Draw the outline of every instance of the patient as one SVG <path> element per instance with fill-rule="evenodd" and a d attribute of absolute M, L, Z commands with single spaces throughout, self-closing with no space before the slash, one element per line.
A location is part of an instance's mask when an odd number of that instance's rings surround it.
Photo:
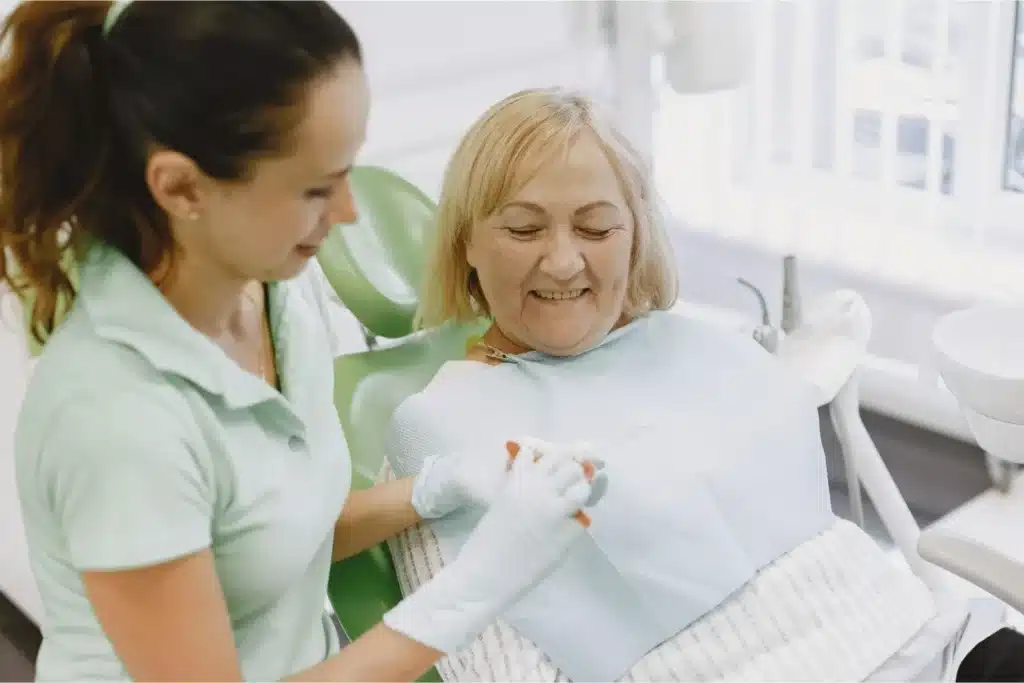
<path fill-rule="evenodd" d="M 466 650 L 442 660 L 439 669 L 447 680 L 862 680 L 883 675 L 893 662 L 907 665 L 907 648 L 927 636 L 936 642 L 925 659 L 933 660 L 963 625 L 962 613 L 944 621 L 930 591 L 911 573 L 890 560 L 861 529 L 833 515 L 813 393 L 756 343 L 669 312 L 678 295 L 672 250 L 655 213 L 650 182 L 630 145 L 580 96 L 553 90 L 521 92 L 493 106 L 469 131 L 447 167 L 439 208 L 437 237 L 419 315 L 424 328 L 489 315 L 494 324 L 467 349 L 466 359 L 447 363 L 425 390 L 401 404 L 390 427 L 389 466 L 399 477 L 416 473 L 430 457 L 490 441 L 498 445 L 522 433 L 556 444 L 587 441 L 607 470 L 608 490 L 592 511 L 588 534 L 559 566 Z M 413 591 L 453 557 L 483 511 L 470 509 L 413 529 L 391 544 L 404 591 Z"/>

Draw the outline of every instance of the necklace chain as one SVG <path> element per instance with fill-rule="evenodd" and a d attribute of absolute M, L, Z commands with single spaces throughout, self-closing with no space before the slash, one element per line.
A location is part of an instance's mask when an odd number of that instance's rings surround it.
<path fill-rule="evenodd" d="M 266 365 L 266 359 L 269 353 L 267 340 L 270 334 L 267 319 L 267 313 L 265 303 L 265 296 L 258 297 L 263 301 L 259 301 L 248 291 L 243 289 L 243 293 L 246 298 L 259 312 L 259 318 L 260 322 L 257 366 L 259 375 L 263 380 L 270 383 L 272 379 L 269 375 Z M 260 289 L 261 295 L 265 293 L 264 287 L 261 284 Z"/>
<path fill-rule="evenodd" d="M 502 362 L 508 362 L 512 360 L 512 355 L 498 349 L 485 342 L 479 342 L 485 353 L 486 357 Z"/>

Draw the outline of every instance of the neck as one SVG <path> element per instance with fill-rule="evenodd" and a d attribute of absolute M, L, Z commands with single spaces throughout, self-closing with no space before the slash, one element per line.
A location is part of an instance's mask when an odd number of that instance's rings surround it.
<path fill-rule="evenodd" d="M 482 340 L 484 343 L 506 354 L 515 355 L 526 353 L 535 349 L 526 347 L 512 340 L 502 332 L 497 323 L 493 323 L 483 335 Z M 624 312 L 613 326 L 609 332 L 617 329 L 629 323 L 633 318 Z"/>
<path fill-rule="evenodd" d="M 492 323 L 482 337 L 483 342 L 497 350 L 512 355 L 516 355 L 528 352 L 532 350 L 513 341 L 504 334 L 496 323 Z"/>
<path fill-rule="evenodd" d="M 241 316 L 245 289 L 253 287 L 253 282 L 242 278 L 233 276 L 211 263 L 194 258 L 190 259 L 183 254 L 175 262 L 173 271 L 169 271 L 166 264 L 150 275 L 168 301 L 187 322 L 200 332 L 216 340 L 236 329 Z"/>

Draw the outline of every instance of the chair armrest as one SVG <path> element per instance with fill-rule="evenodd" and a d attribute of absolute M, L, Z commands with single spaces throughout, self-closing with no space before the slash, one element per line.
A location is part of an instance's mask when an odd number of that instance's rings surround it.
<path fill-rule="evenodd" d="M 922 558 L 968 581 L 1008 604 L 1013 610 L 1024 611 L 1024 564 L 982 543 L 939 529 L 929 529 L 922 533 L 917 547 Z"/>

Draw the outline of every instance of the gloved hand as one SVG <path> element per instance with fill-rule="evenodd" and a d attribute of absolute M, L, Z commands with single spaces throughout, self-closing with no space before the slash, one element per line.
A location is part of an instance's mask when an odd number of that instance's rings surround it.
<path fill-rule="evenodd" d="M 455 454 L 437 455 L 428 457 L 414 480 L 411 503 L 416 512 L 424 519 L 438 519 L 466 505 L 486 507 L 495 499 L 507 479 L 509 467 L 508 455 L 475 449 Z M 506 449 L 523 448 L 541 452 L 551 456 L 575 458 L 580 463 L 587 461 L 593 464 L 594 486 L 598 495 L 588 504 L 592 506 L 604 491 L 603 462 L 592 456 L 592 448 L 587 442 L 579 442 L 564 446 L 556 446 L 531 437 L 525 437 L 506 444 Z"/>
<path fill-rule="evenodd" d="M 573 458 L 529 447 L 520 449 L 507 474 L 507 480 L 474 531 L 463 546 L 457 559 L 384 616 L 384 623 L 389 627 L 441 652 L 452 653 L 472 640 L 518 598 L 544 578 L 565 556 L 574 542 L 585 533 L 583 525 L 572 517 L 585 505 L 592 492 L 582 465 Z"/>
<path fill-rule="evenodd" d="M 438 519 L 466 505 L 486 505 L 496 497 L 507 477 L 509 461 L 507 455 L 495 449 L 491 452 L 480 447 L 454 454 L 435 455 L 426 459 L 414 481 L 411 502 L 414 509 L 424 519 Z"/>

